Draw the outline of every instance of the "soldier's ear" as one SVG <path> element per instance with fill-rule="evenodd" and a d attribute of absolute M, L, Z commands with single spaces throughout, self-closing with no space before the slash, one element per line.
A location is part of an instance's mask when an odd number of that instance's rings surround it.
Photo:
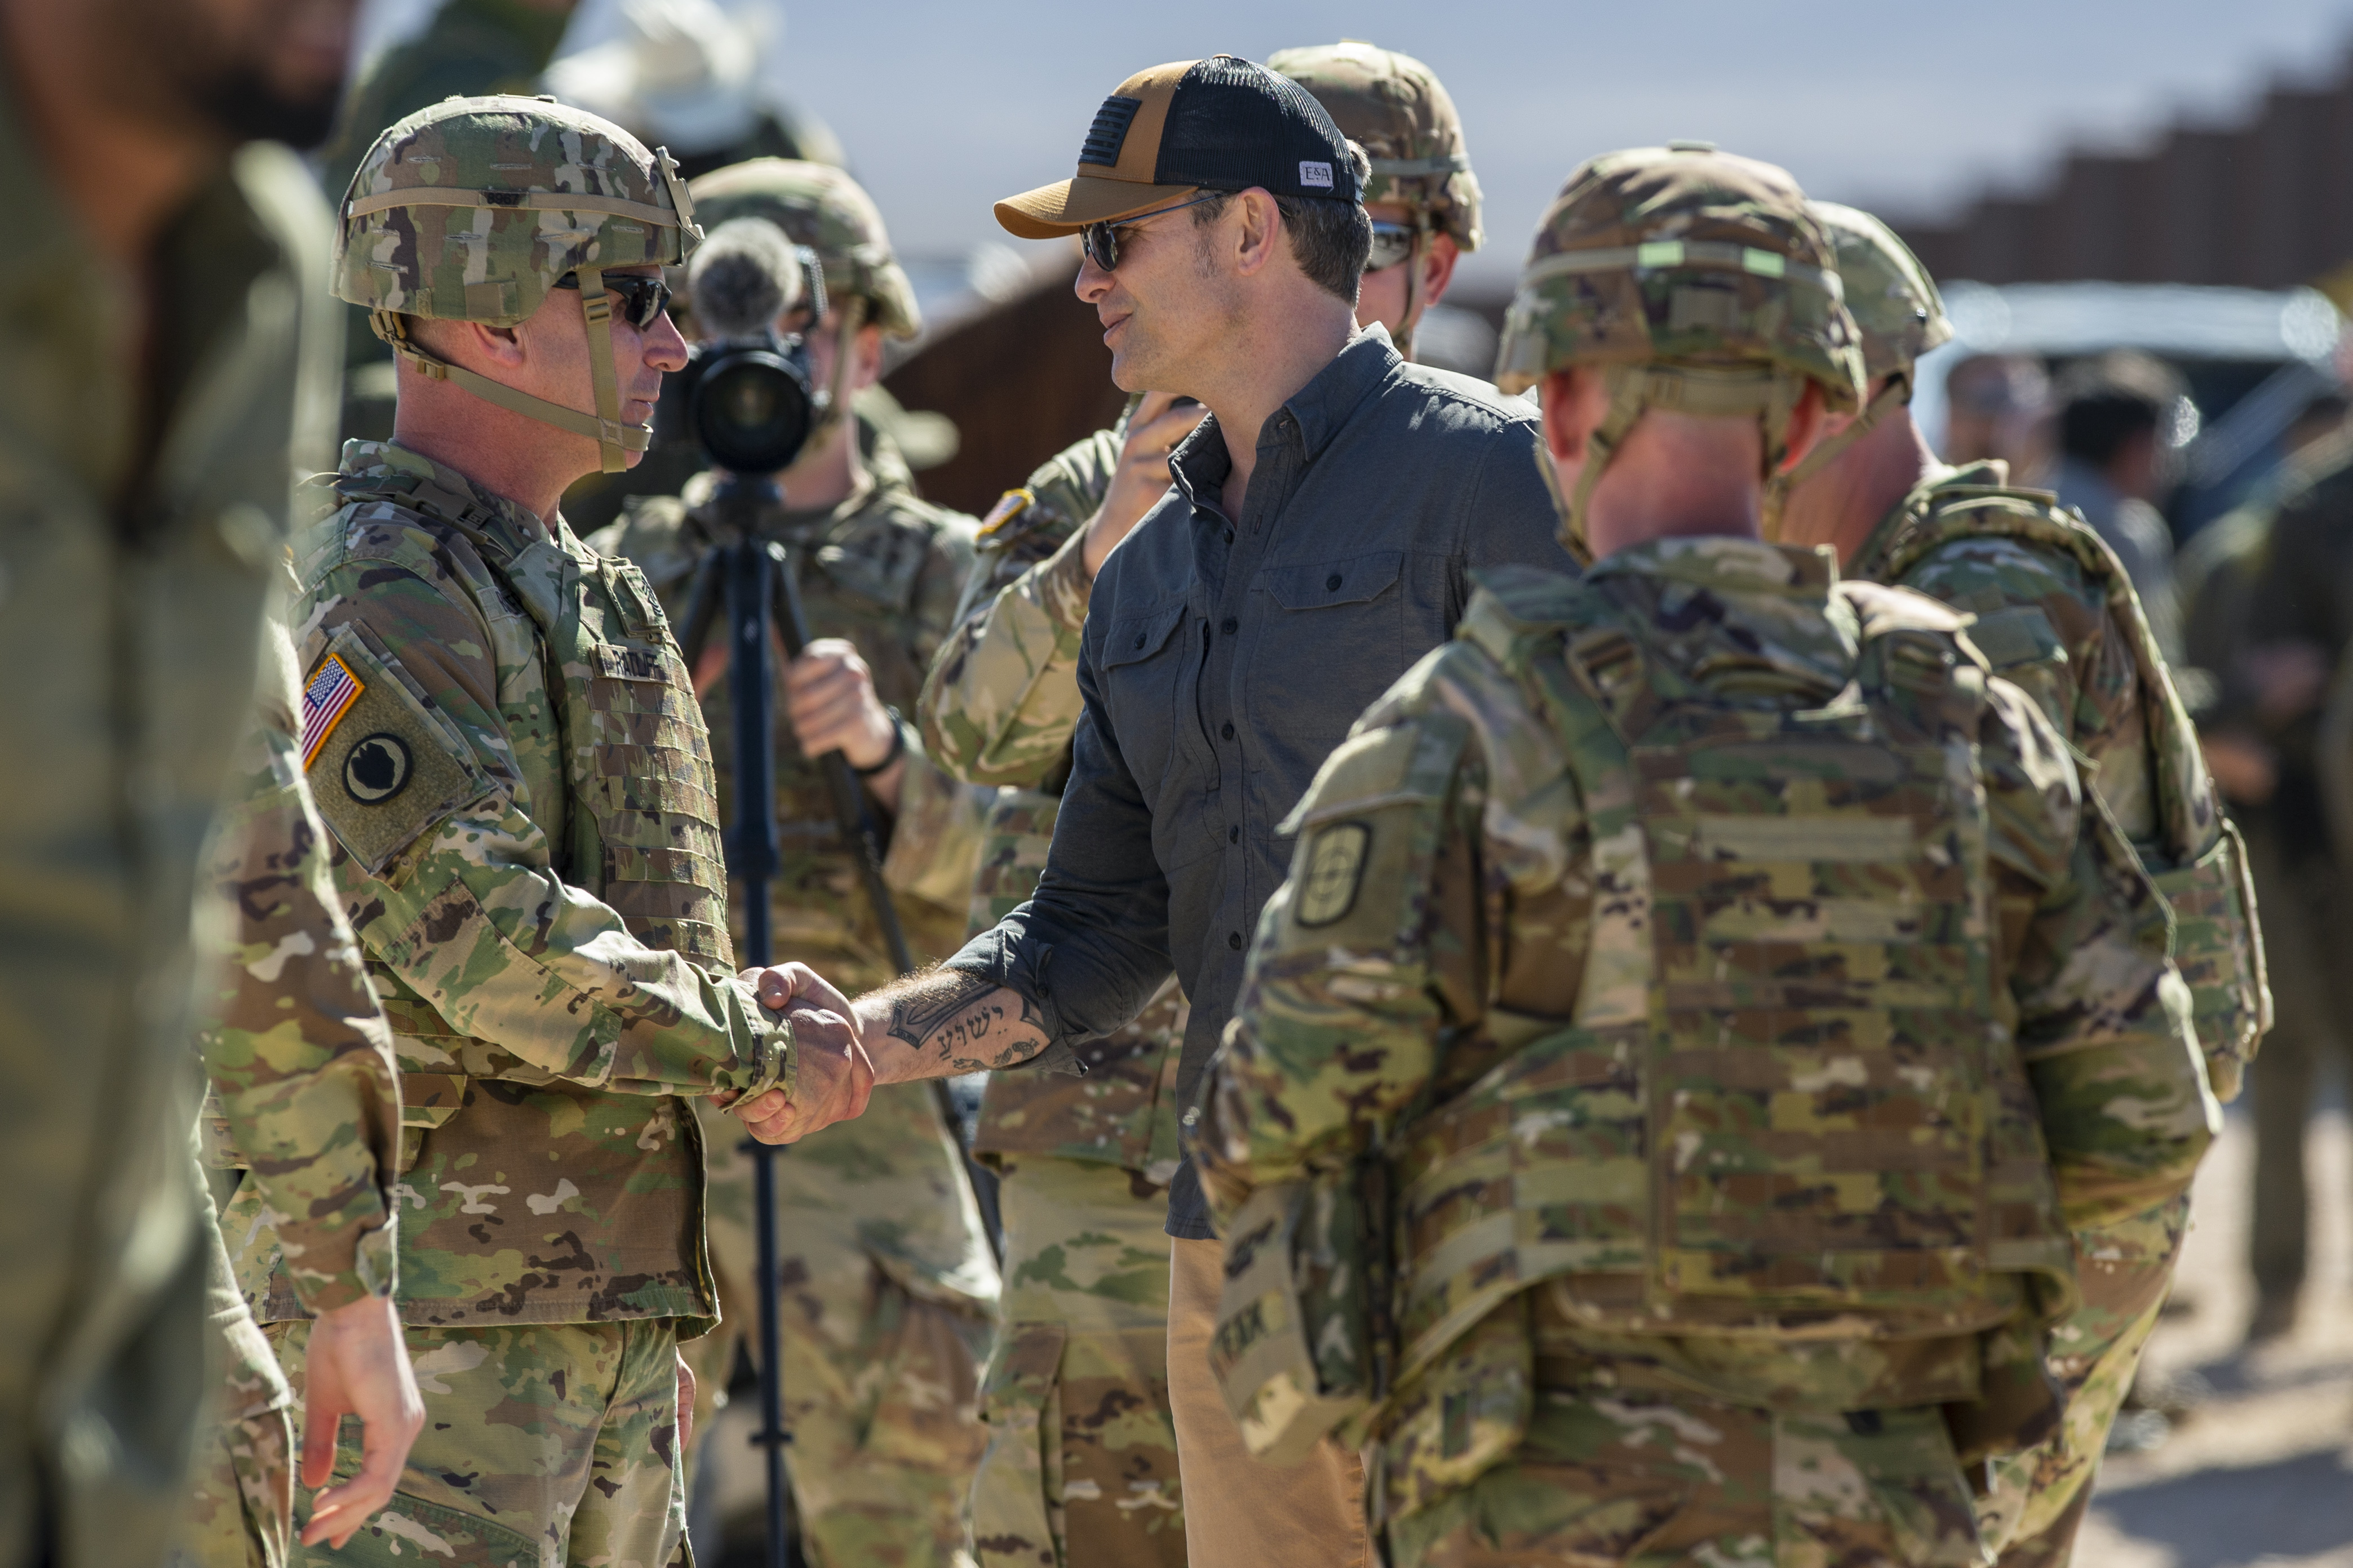
<path fill-rule="evenodd" d="M 1786 447 L 1778 471 L 1787 472 L 1794 468 L 1829 432 L 1826 427 L 1828 416 L 1820 385 L 1809 378 L 1798 401 L 1792 408 L 1786 437 Z"/>
<path fill-rule="evenodd" d="M 1568 365 L 1548 373 L 1542 384 L 1541 404 L 1546 446 L 1556 460 L 1581 464 L 1590 437 L 1607 416 L 1609 400 L 1604 376 L 1589 367 Z"/>

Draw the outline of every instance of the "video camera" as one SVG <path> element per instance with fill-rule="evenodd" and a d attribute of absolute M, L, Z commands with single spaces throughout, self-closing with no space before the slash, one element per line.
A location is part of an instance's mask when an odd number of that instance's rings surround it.
<path fill-rule="evenodd" d="M 773 475 L 789 468 L 830 405 L 830 390 L 815 384 L 807 340 L 828 316 L 822 266 L 811 247 L 792 245 L 778 227 L 764 219 L 745 218 L 717 226 L 689 264 L 688 292 L 696 324 L 705 338 L 690 347 L 689 359 L 657 411 L 658 440 L 694 439 L 717 466 L 740 475 Z M 777 319 L 798 304 L 807 306 L 800 331 L 787 335 L 775 330 Z"/>

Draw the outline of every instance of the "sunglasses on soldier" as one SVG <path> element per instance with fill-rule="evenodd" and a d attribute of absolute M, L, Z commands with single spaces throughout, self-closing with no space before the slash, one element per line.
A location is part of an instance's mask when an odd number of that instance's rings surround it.
<path fill-rule="evenodd" d="M 1419 230 L 1410 225 L 1377 220 L 1371 222 L 1372 237 L 1370 249 L 1363 270 L 1368 272 L 1379 271 L 1406 260 L 1410 254 Z"/>
<path fill-rule="evenodd" d="M 1119 259 L 1119 232 L 1138 225 L 1145 219 L 1221 198 L 1230 193 L 1218 191 L 1168 206 L 1114 220 L 1084 225 L 1079 232 L 1085 253 L 1100 269 L 1107 272 L 1116 268 Z"/>
<path fill-rule="evenodd" d="M 620 301 L 620 315 L 640 332 L 649 330 L 665 310 L 674 292 L 661 278 L 607 274 L 603 279 L 606 289 Z M 567 272 L 556 280 L 554 288 L 576 290 L 580 287 L 577 272 Z"/>

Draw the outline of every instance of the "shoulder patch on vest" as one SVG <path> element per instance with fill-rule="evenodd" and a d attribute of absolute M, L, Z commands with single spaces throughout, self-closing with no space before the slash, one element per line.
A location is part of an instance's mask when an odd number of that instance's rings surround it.
<path fill-rule="evenodd" d="M 1369 823 L 1350 820 L 1330 823 L 1315 830 L 1307 844 L 1300 864 L 1300 889 L 1294 919 L 1301 928 L 1313 929 L 1331 925 L 1344 918 L 1354 905 L 1362 882 L 1374 829 Z"/>
<path fill-rule="evenodd" d="M 306 682 L 305 766 L 321 816 L 346 850 L 371 876 L 377 875 L 436 822 L 491 792 L 490 783 L 459 739 L 417 699 L 396 667 L 375 654 L 352 626 L 338 628 L 327 651 Z M 313 689 L 336 690 L 346 681 L 352 689 L 336 718 L 312 743 L 307 717 Z"/>
<path fill-rule="evenodd" d="M 2042 609 L 2036 605 L 2023 604 L 1980 615 L 1965 630 L 1969 640 L 1978 647 L 1997 673 L 2023 665 L 2067 662 L 2066 648 Z"/>

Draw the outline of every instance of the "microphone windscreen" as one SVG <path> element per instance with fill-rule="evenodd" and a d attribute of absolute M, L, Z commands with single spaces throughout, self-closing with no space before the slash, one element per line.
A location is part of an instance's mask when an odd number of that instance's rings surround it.
<path fill-rule="evenodd" d="M 797 303 L 803 291 L 802 269 L 791 241 L 776 225 L 761 217 L 740 217 L 714 226 L 689 261 L 688 289 L 697 329 L 706 336 L 723 339 L 754 336 L 771 328 L 782 313 Z"/>

